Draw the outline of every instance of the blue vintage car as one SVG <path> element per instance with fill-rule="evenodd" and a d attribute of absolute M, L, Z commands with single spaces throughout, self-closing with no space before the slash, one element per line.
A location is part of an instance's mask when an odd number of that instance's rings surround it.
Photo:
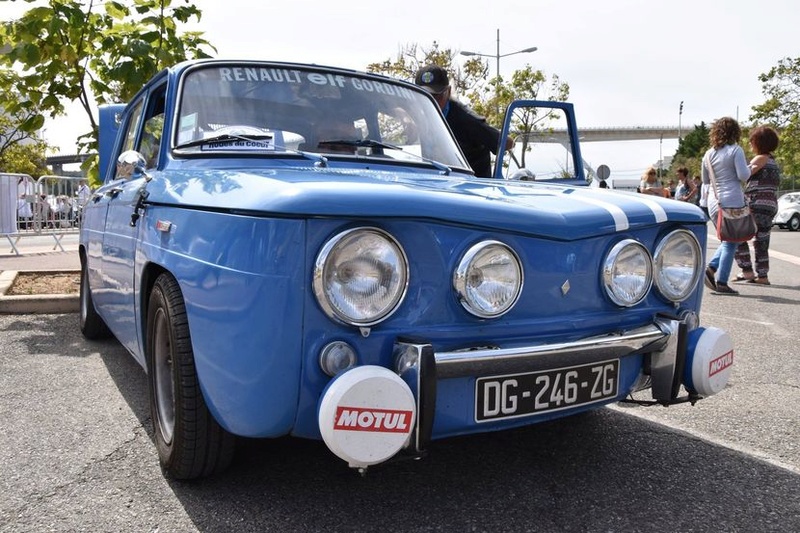
<path fill-rule="evenodd" d="M 707 221 L 693 204 L 587 187 L 571 104 L 550 102 L 515 102 L 507 111 L 503 134 L 515 137 L 515 150 L 498 155 L 494 179 L 474 178 L 438 106 L 426 92 L 407 82 L 350 70 L 273 62 L 205 60 L 180 64 L 157 75 L 126 105 L 101 108 L 100 162 L 104 181 L 85 206 L 80 236 L 82 270 L 80 328 L 87 339 L 114 335 L 147 372 L 156 444 L 162 469 L 172 478 L 191 479 L 222 471 L 232 460 L 236 436 L 270 438 L 289 435 L 320 440 L 352 467 L 362 470 L 398 456 L 423 454 L 432 440 L 534 424 L 636 397 L 636 401 L 665 405 L 698 400 L 724 389 L 734 358 L 728 333 L 699 325 Z"/>

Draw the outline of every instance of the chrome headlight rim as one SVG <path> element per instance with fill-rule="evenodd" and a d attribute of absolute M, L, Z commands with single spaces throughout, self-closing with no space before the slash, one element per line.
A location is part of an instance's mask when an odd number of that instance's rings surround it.
<path fill-rule="evenodd" d="M 699 283 L 703 270 L 703 255 L 701 246 L 694 233 L 686 229 L 681 228 L 669 232 L 660 240 L 656 248 L 653 256 L 654 270 L 654 283 L 660 295 L 672 302 L 678 303 L 686 300 L 692 295 Z M 662 278 L 663 269 L 662 260 L 663 255 L 666 253 L 667 247 L 673 244 L 675 239 L 682 239 L 686 238 L 693 250 L 694 264 L 692 276 L 690 281 L 682 291 L 675 293 L 668 288 Z"/>
<path fill-rule="evenodd" d="M 613 303 L 621 307 L 634 307 L 643 301 L 649 293 L 653 283 L 654 272 L 653 259 L 648 249 L 640 242 L 630 238 L 622 240 L 615 244 L 607 254 L 603 264 L 602 273 L 602 277 L 603 283 L 606 293 Z M 630 247 L 634 247 L 642 252 L 645 260 L 646 270 L 645 279 L 640 290 L 635 297 L 626 299 L 622 295 L 617 289 L 614 278 L 615 267 L 621 254 Z"/>
<path fill-rule="evenodd" d="M 388 319 L 400 306 L 404 300 L 408 289 L 409 279 L 409 264 L 405 251 L 397 240 L 388 232 L 380 228 L 369 226 L 360 226 L 341 231 L 328 239 L 318 253 L 315 263 L 313 277 L 313 290 L 317 301 L 325 314 L 330 318 L 341 323 L 358 327 L 367 327 L 376 325 Z M 345 240 L 361 233 L 375 235 L 385 240 L 397 253 L 399 267 L 396 272 L 400 277 L 399 290 L 391 300 L 391 304 L 384 306 L 382 311 L 370 317 L 359 318 L 348 315 L 332 302 L 326 286 L 326 270 L 331 266 L 330 262 L 332 255 Z"/>
<path fill-rule="evenodd" d="M 466 311 L 479 318 L 490 319 L 501 317 L 513 309 L 520 298 L 524 284 L 524 271 L 519 257 L 512 247 L 502 241 L 494 240 L 483 240 L 469 247 L 460 260 L 453 273 L 453 288 L 459 302 Z M 480 253 L 491 247 L 501 248 L 512 258 L 517 274 L 518 282 L 515 288 L 513 296 L 506 301 L 497 311 L 490 311 L 486 310 L 470 297 L 470 292 L 467 287 L 468 272 L 473 265 L 473 262 Z"/>

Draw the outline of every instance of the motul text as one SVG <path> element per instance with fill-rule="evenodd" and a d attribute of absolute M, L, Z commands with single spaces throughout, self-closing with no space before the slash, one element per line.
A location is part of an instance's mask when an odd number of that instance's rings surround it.
<path fill-rule="evenodd" d="M 412 418 L 412 412 L 403 410 L 369 409 L 341 406 L 337 408 L 336 419 L 334 426 L 335 430 L 400 433 L 407 433 L 410 429 L 410 422 Z"/>
<path fill-rule="evenodd" d="M 714 375 L 729 367 L 733 364 L 733 350 L 732 350 L 709 362 L 709 377 Z"/>

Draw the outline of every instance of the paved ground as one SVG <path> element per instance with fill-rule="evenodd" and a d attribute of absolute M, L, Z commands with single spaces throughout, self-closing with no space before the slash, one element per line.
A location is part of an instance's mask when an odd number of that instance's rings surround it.
<path fill-rule="evenodd" d="M 5 236 L 0 236 L 0 271 L 80 270 L 80 261 L 77 253 L 78 243 L 78 235 L 63 235 L 60 241 L 60 249 L 56 244 L 55 239 L 50 235 L 34 236 L 25 236 L 16 241 L 13 248 Z M 20 254 L 14 253 L 14 246 Z"/>

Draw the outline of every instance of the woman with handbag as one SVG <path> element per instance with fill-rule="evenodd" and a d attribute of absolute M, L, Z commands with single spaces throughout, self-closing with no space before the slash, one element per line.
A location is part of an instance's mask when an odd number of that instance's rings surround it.
<path fill-rule="evenodd" d="M 778 147 L 779 139 L 776 131 L 768 126 L 760 126 L 752 130 L 749 139 L 752 150 L 756 154 L 750 162 L 751 176 L 746 185 L 745 192 L 750 209 L 754 216 L 758 231 L 753 242 L 755 268 L 751 258 L 749 242 L 742 242 L 736 248 L 735 259 L 742 271 L 735 280 L 764 285 L 771 285 L 768 278 L 769 264 L 769 256 L 768 252 L 773 218 L 777 211 L 777 190 L 780 184 L 780 171 L 772 153 Z"/>
<path fill-rule="evenodd" d="M 711 183 L 707 201 L 710 218 L 719 231 L 723 222 L 718 217 L 725 208 L 745 208 L 746 204 L 742 184 L 750 177 L 750 170 L 742 148 L 738 144 L 741 137 L 741 130 L 737 121 L 730 117 L 724 117 L 715 121 L 711 128 L 709 135 L 712 147 L 705 153 L 701 167 L 701 175 L 703 183 Z M 738 243 L 732 240 L 727 240 L 723 237 L 714 255 L 708 263 L 705 274 L 705 285 L 717 294 L 738 295 L 728 284 L 736 248 Z"/>

